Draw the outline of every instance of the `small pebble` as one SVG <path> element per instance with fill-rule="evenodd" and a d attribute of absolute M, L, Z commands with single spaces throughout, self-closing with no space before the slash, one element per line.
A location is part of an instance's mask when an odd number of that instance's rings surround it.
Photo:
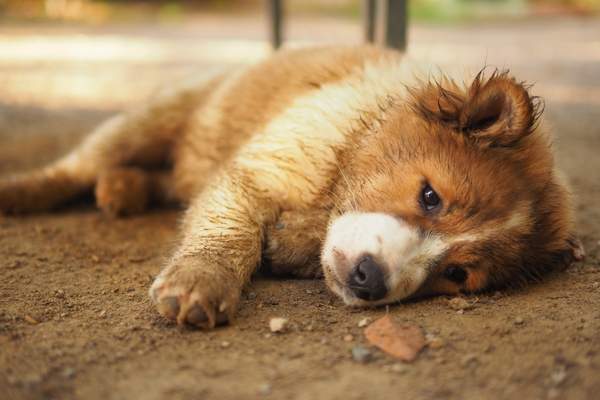
<path fill-rule="evenodd" d="M 564 368 L 560 368 L 556 370 L 551 374 L 551 379 L 554 384 L 558 386 L 559 385 L 564 382 L 567 376 L 567 372 Z"/>
<path fill-rule="evenodd" d="M 272 385 L 268 383 L 264 383 L 260 385 L 259 390 L 259 394 L 264 395 L 268 395 L 271 393 L 272 389 Z"/>
<path fill-rule="evenodd" d="M 226 348 L 230 347 L 231 343 L 227 341 L 222 341 L 220 345 L 221 345 L 222 348 Z"/>
<path fill-rule="evenodd" d="M 484 353 L 488 353 L 492 352 L 495 348 L 493 345 L 489 343 L 484 346 L 483 351 Z"/>
<path fill-rule="evenodd" d="M 547 393 L 547 398 L 550 400 L 556 399 L 560 397 L 560 392 L 559 390 L 555 388 L 551 388 Z"/>
<path fill-rule="evenodd" d="M 455 297 L 449 300 L 448 301 L 448 306 L 454 310 L 467 310 L 473 308 L 473 305 L 470 303 L 465 299 L 461 297 Z"/>
<path fill-rule="evenodd" d="M 99 318 L 100 317 L 102 318 L 106 316 L 106 310 L 102 310 L 99 314 Z"/>
<path fill-rule="evenodd" d="M 444 347 L 445 343 L 441 338 L 437 337 L 432 337 L 428 342 L 428 347 L 431 349 L 438 349 Z"/>
<path fill-rule="evenodd" d="M 367 348 L 363 346 L 357 345 L 352 348 L 352 357 L 354 361 L 361 363 L 367 363 L 371 361 L 372 359 L 372 355 L 371 351 Z"/>
<path fill-rule="evenodd" d="M 269 323 L 270 331 L 274 333 L 284 333 L 287 327 L 288 321 L 286 318 L 275 317 L 277 318 L 271 318 Z"/>
<path fill-rule="evenodd" d="M 477 363 L 478 361 L 477 355 L 473 354 L 466 354 L 461 360 L 461 365 L 464 367 Z"/>
<path fill-rule="evenodd" d="M 391 371 L 396 373 L 403 374 L 408 372 L 410 368 L 410 367 L 405 364 L 401 363 L 394 363 L 390 368 Z"/>
<path fill-rule="evenodd" d="M 76 373 L 75 369 L 71 367 L 66 367 L 62 372 L 63 377 L 68 378 L 72 378 L 75 374 Z"/>
<path fill-rule="evenodd" d="M 517 325 L 522 325 L 524 323 L 524 319 L 520 316 L 515 318 L 514 323 Z"/>
<path fill-rule="evenodd" d="M 24 318 L 25 321 L 30 324 L 35 325 L 39 323 L 38 321 L 31 316 L 29 315 L 25 315 Z"/>
<path fill-rule="evenodd" d="M 354 340 L 354 339 L 353 335 L 349 334 L 348 334 L 344 336 L 343 339 L 346 342 L 350 342 Z"/>
<path fill-rule="evenodd" d="M 358 322 L 358 326 L 359 328 L 363 328 L 370 324 L 370 318 L 367 317 L 362 319 Z"/>

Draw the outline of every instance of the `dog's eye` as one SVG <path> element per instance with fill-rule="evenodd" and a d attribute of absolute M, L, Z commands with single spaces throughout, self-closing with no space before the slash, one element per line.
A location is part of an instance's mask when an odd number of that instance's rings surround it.
<path fill-rule="evenodd" d="M 449 280 L 458 284 L 464 283 L 467 279 L 468 273 L 465 269 L 459 266 L 455 265 L 449 265 L 444 272 L 444 277 Z"/>
<path fill-rule="evenodd" d="M 435 209 L 440 205 L 441 201 L 438 195 L 428 183 L 423 187 L 421 194 L 420 202 L 423 208 L 427 211 L 431 211 Z"/>

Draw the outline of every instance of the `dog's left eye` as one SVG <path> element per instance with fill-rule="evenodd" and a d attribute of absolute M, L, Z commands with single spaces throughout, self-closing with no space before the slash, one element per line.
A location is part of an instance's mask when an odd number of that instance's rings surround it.
<path fill-rule="evenodd" d="M 441 201 L 439 196 L 429 184 L 425 184 L 422 190 L 421 195 L 420 202 L 423 208 L 427 211 L 432 211 L 440 205 Z"/>
<path fill-rule="evenodd" d="M 468 274 L 466 270 L 459 266 L 454 265 L 450 265 L 445 269 L 444 273 L 444 277 L 449 280 L 458 284 L 464 283 L 466 281 Z"/>

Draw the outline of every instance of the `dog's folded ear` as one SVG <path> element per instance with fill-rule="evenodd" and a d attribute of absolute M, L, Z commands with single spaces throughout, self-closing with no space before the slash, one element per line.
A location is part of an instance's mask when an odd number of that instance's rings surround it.
<path fill-rule="evenodd" d="M 459 127 L 461 131 L 480 141 L 486 142 L 493 147 L 499 146 L 504 147 L 513 145 L 533 130 L 542 110 L 539 98 L 530 96 L 524 84 L 516 82 L 514 78 L 510 77 L 507 72 L 493 74 L 489 79 L 485 79 L 480 71 L 468 89 L 466 99 L 459 116 Z"/>
<path fill-rule="evenodd" d="M 417 90 L 410 90 L 413 108 L 428 120 L 444 124 L 462 133 L 475 140 L 480 144 L 491 147 L 507 147 L 512 146 L 535 129 L 536 123 L 543 110 L 541 99 L 529 95 L 526 84 L 518 82 L 506 72 L 494 72 L 487 78 L 482 71 L 475 78 L 472 83 L 463 89 L 451 80 L 444 78 L 438 81 L 427 83 Z"/>

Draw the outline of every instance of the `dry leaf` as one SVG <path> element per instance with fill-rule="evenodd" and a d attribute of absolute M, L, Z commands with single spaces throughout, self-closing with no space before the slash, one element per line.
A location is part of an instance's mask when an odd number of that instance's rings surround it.
<path fill-rule="evenodd" d="M 403 361 L 408 362 L 415 360 L 418 354 L 426 344 L 425 338 L 420 327 L 408 324 L 399 324 L 393 321 L 388 314 L 370 324 L 364 331 L 367 340 L 372 344 L 387 353 Z"/>

